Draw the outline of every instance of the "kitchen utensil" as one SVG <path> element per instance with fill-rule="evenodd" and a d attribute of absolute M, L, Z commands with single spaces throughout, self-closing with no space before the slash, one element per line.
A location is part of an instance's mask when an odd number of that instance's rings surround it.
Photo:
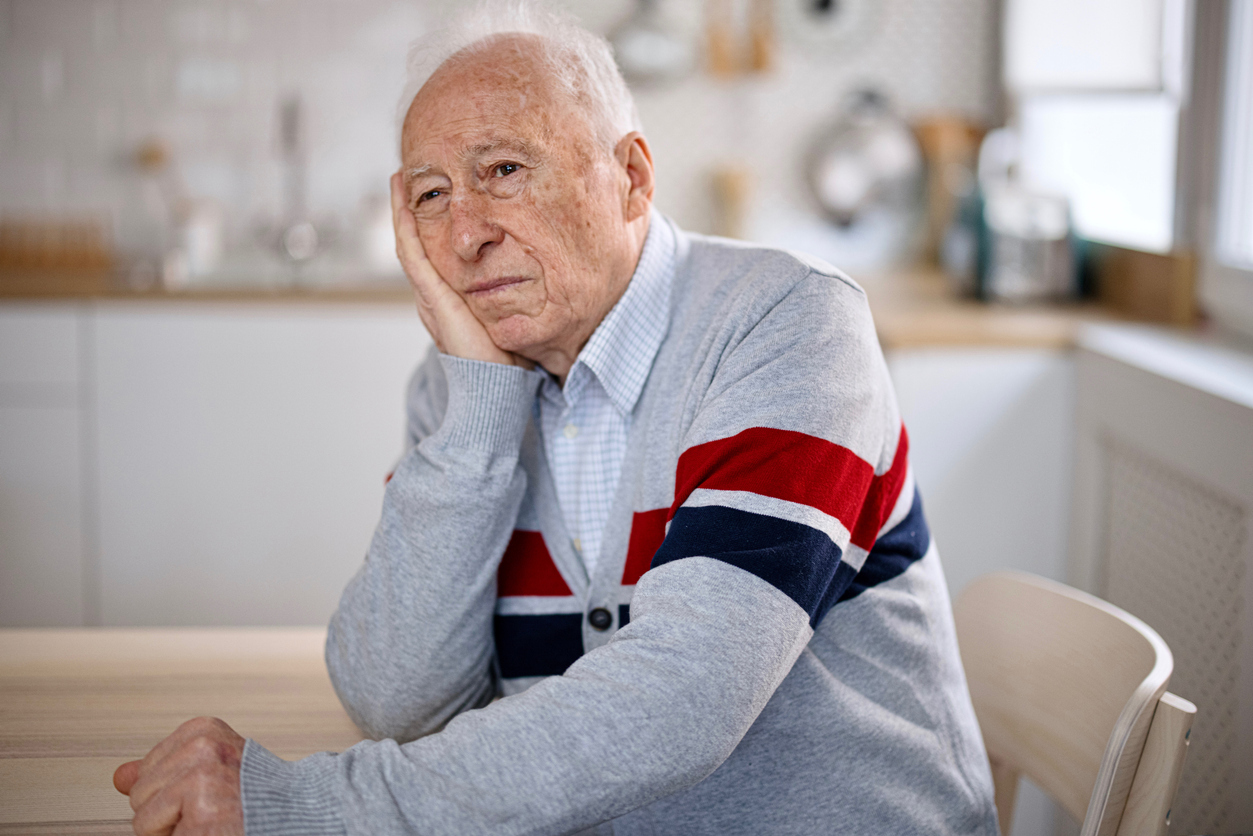
<path fill-rule="evenodd" d="M 299 265 L 314 257 L 319 249 L 319 235 L 307 212 L 307 183 L 305 131 L 302 100 L 298 94 L 292 94 L 281 101 L 279 109 L 280 141 L 284 172 L 285 204 L 283 227 L 279 240 L 280 249 L 294 264 Z"/>
<path fill-rule="evenodd" d="M 891 110 L 884 95 L 866 88 L 852 94 L 839 118 L 820 132 L 810 151 L 807 162 L 807 180 L 812 196 L 827 218 L 840 227 L 850 227 L 872 207 L 883 208 L 899 214 L 916 212 L 920 201 L 922 158 L 917 141 L 902 119 Z"/>
<path fill-rule="evenodd" d="M 985 193 L 984 218 L 989 234 L 988 268 L 983 283 L 984 294 L 990 299 L 1016 302 L 1063 298 L 1074 295 L 1076 270 L 1072 243 L 1069 205 L 1065 197 L 1036 192 L 1011 182 L 990 184 Z"/>
<path fill-rule="evenodd" d="M 675 81 L 688 73 L 694 64 L 694 50 L 690 40 L 682 36 L 674 25 L 663 17 L 656 0 L 638 0 L 632 13 L 611 32 L 609 37 L 617 62 L 628 82 L 638 85 L 658 84 Z"/>

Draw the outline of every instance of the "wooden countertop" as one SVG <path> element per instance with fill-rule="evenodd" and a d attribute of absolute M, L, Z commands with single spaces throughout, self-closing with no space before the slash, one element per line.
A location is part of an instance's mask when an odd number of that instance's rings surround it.
<path fill-rule="evenodd" d="M 1089 322 L 1118 321 L 1126 318 L 1093 302 L 1019 305 L 991 304 L 955 297 L 945 276 L 936 269 L 919 267 L 887 273 L 855 276 L 869 295 L 881 342 L 886 350 L 927 347 L 1007 347 L 1063 349 L 1074 347 L 1080 326 Z M 247 303 L 290 302 L 413 304 L 410 290 L 396 284 L 359 284 L 264 287 L 195 287 L 174 291 L 159 289 L 140 291 L 116 287 L 100 277 L 45 277 L 37 284 L 30 277 L 9 277 L 8 282 L 0 280 L 0 300 L 138 300 Z"/>
<path fill-rule="evenodd" d="M 169 289 L 158 286 L 146 289 L 128 288 L 111 275 L 98 273 L 47 273 L 35 274 L 0 271 L 0 303 L 8 301 L 162 300 L 171 301 L 246 302 L 305 302 L 394 303 L 413 304 L 412 291 L 400 281 L 366 281 L 341 283 L 246 285 L 192 285 L 182 289 Z"/>
<path fill-rule="evenodd" d="M 1040 303 L 1026 304 L 988 303 L 956 297 L 945 274 L 936 269 L 919 268 L 904 271 L 857 277 L 867 292 L 880 341 L 885 350 L 934 347 L 988 347 L 1066 349 L 1076 347 L 1080 327 L 1086 323 L 1124 321 L 1120 314 L 1093 302 Z"/>
<path fill-rule="evenodd" d="M 333 693 L 323 660 L 324 628 L 0 629 L 0 834 L 129 834 L 131 813 L 127 798 L 112 788 L 112 771 L 123 762 L 141 757 L 185 720 L 202 715 L 216 715 L 285 758 L 294 759 L 320 751 L 341 751 L 363 739 Z"/>

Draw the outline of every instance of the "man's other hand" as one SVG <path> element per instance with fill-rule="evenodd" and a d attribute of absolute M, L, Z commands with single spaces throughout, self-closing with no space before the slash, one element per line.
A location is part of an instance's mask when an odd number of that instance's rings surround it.
<path fill-rule="evenodd" d="M 416 221 L 409 207 L 402 174 L 398 172 L 391 176 L 391 196 L 397 255 L 415 293 L 419 316 L 441 352 L 463 358 L 532 368 L 533 364 L 499 348 L 491 339 L 483 325 L 474 315 L 461 297 L 441 277 L 427 258 L 418 234 Z"/>
<path fill-rule="evenodd" d="M 246 741 L 218 718 L 201 717 L 186 722 L 153 749 L 143 760 L 124 763 L 114 772 L 113 781 L 118 791 L 128 795 L 134 813 L 133 826 L 137 836 L 243 836 L 244 828 L 240 784 L 240 766 Z"/>

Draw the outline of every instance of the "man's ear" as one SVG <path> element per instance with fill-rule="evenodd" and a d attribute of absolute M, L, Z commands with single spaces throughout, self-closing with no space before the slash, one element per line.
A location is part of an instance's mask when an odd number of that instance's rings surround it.
<path fill-rule="evenodd" d="M 618 143 L 615 150 L 615 158 L 626 174 L 626 189 L 623 195 L 623 208 L 625 221 L 629 223 L 648 213 L 651 208 L 655 185 L 654 171 L 651 151 L 645 138 L 640 132 L 634 131 L 625 135 Z"/>

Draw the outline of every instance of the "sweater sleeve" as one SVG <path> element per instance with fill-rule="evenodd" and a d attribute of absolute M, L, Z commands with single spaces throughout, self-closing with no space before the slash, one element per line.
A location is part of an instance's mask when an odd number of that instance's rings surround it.
<path fill-rule="evenodd" d="M 649 571 L 637 582 L 629 622 L 604 645 L 584 655 L 562 675 L 546 678 L 524 692 L 455 716 L 442 731 L 402 745 L 392 741 L 367 742 L 316 763 L 270 764 L 269 785 L 298 787 L 324 781 L 333 786 L 347 833 L 407 832 L 421 834 L 556 834 L 573 832 L 627 813 L 703 780 L 729 757 L 808 643 L 824 600 L 839 595 L 836 569 L 844 536 L 830 522 L 792 507 L 805 503 L 765 486 L 776 480 L 803 482 L 805 476 L 823 477 L 815 491 L 857 520 L 865 506 L 886 504 L 876 493 L 874 473 L 893 458 L 895 410 L 864 297 L 857 288 L 826 276 L 803 280 L 766 315 L 728 343 L 688 433 L 680 463 L 670 530 Z M 732 502 L 724 507 L 801 528 L 753 530 L 738 520 L 742 537 L 728 536 L 722 518 L 701 513 L 724 493 L 761 497 L 748 511 Z M 813 452 L 824 444 L 850 451 L 831 460 Z M 760 429 L 776 430 L 786 442 L 753 433 Z M 780 473 L 800 463 L 807 468 L 801 475 Z M 254 833 L 295 833 L 271 826 Z"/>
<path fill-rule="evenodd" d="M 676 486 L 666 536 L 651 565 L 653 569 L 694 556 L 714 557 L 772 584 L 803 609 L 814 627 L 848 591 L 885 531 L 906 539 L 906 559 L 920 558 L 929 537 L 919 510 L 904 528 L 897 528 L 913 505 L 907 454 L 908 444 L 863 293 L 851 283 L 813 273 L 722 362 L 688 435 L 676 469 Z M 895 539 L 875 553 L 874 567 L 880 567 L 884 551 Z"/>
<path fill-rule="evenodd" d="M 525 476 L 518 462 L 522 436 L 530 416 L 539 375 L 520 368 L 434 355 L 419 371 L 410 389 L 409 434 L 412 446 L 397 466 L 385 492 L 382 514 L 363 566 L 348 584 L 329 625 L 326 658 L 332 682 L 351 717 L 370 737 L 409 740 L 437 729 L 458 712 L 484 704 L 494 696 L 492 623 L 496 570 L 511 533 L 525 487 Z"/>

